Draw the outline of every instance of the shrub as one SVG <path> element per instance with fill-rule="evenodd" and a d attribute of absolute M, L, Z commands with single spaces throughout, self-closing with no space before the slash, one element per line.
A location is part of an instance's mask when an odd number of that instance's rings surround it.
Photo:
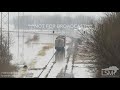
<path fill-rule="evenodd" d="M 2 78 L 1 73 L 3 73 L 3 72 L 13 72 L 13 71 L 16 71 L 16 67 L 10 64 L 11 59 L 12 60 L 12 55 L 8 52 L 8 43 L 7 43 L 7 40 L 4 37 L 2 38 L 2 45 L 0 40 L 0 78 Z M 1 38 L 0 39 L 1 40 Z M 1 36 L 0 36 L 1 37 Z"/>
<path fill-rule="evenodd" d="M 96 23 L 98 24 L 93 24 L 93 35 L 91 35 L 91 43 L 90 41 L 88 45 L 91 47 L 92 52 L 94 52 L 96 60 L 97 67 L 99 70 L 110 67 L 111 66 L 115 66 L 119 68 L 120 68 L 120 13 L 118 12 L 114 12 L 110 13 L 106 13 L 105 12 L 106 16 L 102 18 L 99 22 Z M 99 73 L 100 75 L 100 70 Z M 100 76 L 99 74 L 98 76 Z"/>

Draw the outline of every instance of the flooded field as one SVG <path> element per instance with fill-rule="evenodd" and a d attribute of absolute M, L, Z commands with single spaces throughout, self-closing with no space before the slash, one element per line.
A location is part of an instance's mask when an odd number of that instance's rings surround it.
<path fill-rule="evenodd" d="M 91 65 L 89 64 L 91 63 L 86 64 L 86 62 L 84 62 L 83 58 L 85 58 L 85 53 L 83 53 L 80 58 L 73 63 L 73 59 L 74 59 L 73 55 L 74 43 L 70 37 L 66 37 L 66 45 L 64 50 L 62 51 L 56 51 L 55 48 L 55 40 L 58 35 L 52 34 L 52 32 L 47 34 L 47 33 L 26 33 L 21 32 L 20 31 L 19 36 L 17 32 L 10 32 L 12 44 L 11 43 L 10 52 L 11 52 L 13 56 L 13 60 L 10 62 L 20 68 L 18 70 L 18 74 L 19 73 L 17 77 L 21 77 L 24 78 L 28 77 L 29 78 L 62 78 L 92 78 L 94 73 L 90 72 L 89 68 L 87 66 Z M 26 68 L 23 68 L 24 65 L 26 65 Z M 81 59 L 81 63 L 80 61 Z"/>

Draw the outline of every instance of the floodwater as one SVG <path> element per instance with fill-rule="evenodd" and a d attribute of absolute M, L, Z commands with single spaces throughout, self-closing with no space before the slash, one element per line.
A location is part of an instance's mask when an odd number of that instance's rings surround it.
<path fill-rule="evenodd" d="M 19 63 L 19 64 L 22 63 L 20 64 L 26 63 L 30 63 L 30 61 L 34 59 L 36 57 L 37 57 L 39 51 L 45 46 L 52 44 L 53 45 L 52 49 L 53 47 L 54 49 L 54 41 L 56 37 L 55 35 L 39 34 L 35 34 L 31 33 L 33 34 L 28 33 L 24 33 L 24 39 L 23 37 L 23 33 L 20 33 L 19 35 L 19 39 L 18 37 L 18 33 L 11 33 L 12 42 L 13 42 L 10 48 L 10 52 L 12 53 L 13 57 L 13 61 L 11 62 L 16 63 L 20 62 Z M 35 40 L 33 40 L 34 35 L 38 36 L 39 37 Z"/>
<path fill-rule="evenodd" d="M 20 33 L 18 39 L 18 33 L 12 32 L 10 32 L 11 40 L 12 42 L 10 46 L 10 52 L 13 56 L 13 59 L 11 63 L 16 65 L 25 64 L 30 65 L 32 62 L 32 66 L 30 67 L 38 68 L 43 67 L 50 59 L 55 52 L 56 50 L 54 49 L 55 39 L 57 36 L 58 35 L 48 34 L 44 34 L 24 33 L 24 37 L 23 38 L 23 33 Z M 57 51 L 54 58 L 56 62 L 56 63 L 53 67 L 53 68 L 50 73 L 48 77 L 48 78 L 52 78 L 58 77 L 58 78 L 60 77 L 59 74 L 64 72 L 61 70 L 63 70 L 66 63 L 67 54 L 70 53 L 69 50 L 67 52 L 68 47 L 69 49 L 69 43 L 68 45 L 64 48 L 66 49 L 62 51 Z M 78 78 L 91 78 L 93 77 L 93 73 L 89 72 L 89 69 L 87 68 L 88 64 L 87 65 L 83 64 L 75 64 L 75 66 L 73 70 L 73 73 L 69 73 L 69 71 L 71 70 L 67 69 L 66 76 L 67 74 L 66 78 L 70 78 L 72 74 L 74 75 L 71 77 Z M 72 60 L 70 61 L 68 65 L 68 69 L 70 67 L 72 66 Z M 51 45 L 53 45 L 50 48 L 46 49 L 45 47 Z M 41 55 L 41 57 L 38 53 L 41 51 L 42 52 Z M 34 39 L 34 36 L 38 36 L 37 39 Z M 70 39 L 66 40 L 70 43 L 71 40 Z M 47 52 L 42 51 L 43 47 L 46 51 Z M 39 72 L 35 71 L 37 72 L 36 76 L 37 76 Z M 34 62 L 34 66 L 33 64 Z"/>

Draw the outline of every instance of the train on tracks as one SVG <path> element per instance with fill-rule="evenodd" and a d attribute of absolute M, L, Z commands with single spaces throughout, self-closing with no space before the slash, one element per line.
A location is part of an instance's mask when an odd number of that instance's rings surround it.
<path fill-rule="evenodd" d="M 61 51 L 64 50 L 66 43 L 66 36 L 62 35 L 61 35 L 57 37 L 55 41 L 55 48 L 57 51 Z"/>

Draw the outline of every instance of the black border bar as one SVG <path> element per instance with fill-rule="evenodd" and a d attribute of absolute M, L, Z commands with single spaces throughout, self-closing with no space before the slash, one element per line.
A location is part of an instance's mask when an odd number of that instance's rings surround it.
<path fill-rule="evenodd" d="M 96 8 L 94 7 L 90 8 L 86 8 L 88 7 L 84 8 L 80 7 L 81 8 L 77 7 L 79 8 L 50 8 L 52 7 L 46 8 L 41 8 L 37 7 L 39 8 L 0 8 L 0 12 L 116 12 L 120 11 L 120 9 L 118 8 Z"/>

